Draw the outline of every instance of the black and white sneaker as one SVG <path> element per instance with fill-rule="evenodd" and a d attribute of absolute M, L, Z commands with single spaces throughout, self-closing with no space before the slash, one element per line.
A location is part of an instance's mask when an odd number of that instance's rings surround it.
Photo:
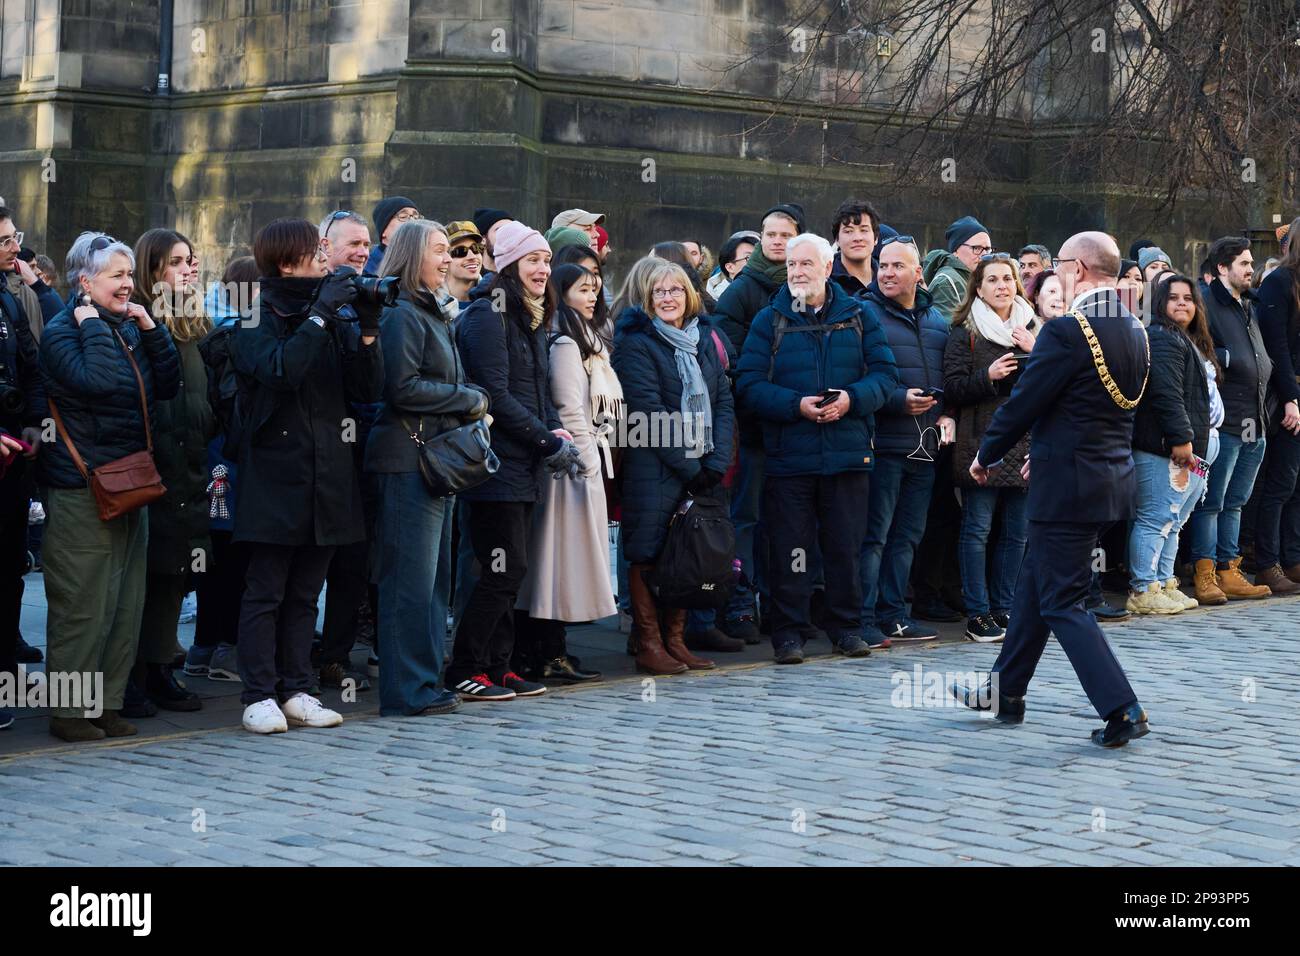
<path fill-rule="evenodd" d="M 978 615 L 968 619 L 965 635 L 967 639 L 977 642 L 984 643 L 1000 642 L 1005 636 L 1005 630 L 989 615 Z"/>
<path fill-rule="evenodd" d="M 501 685 L 518 697 L 526 697 L 539 696 L 547 692 L 546 685 L 537 682 L 526 680 L 513 671 L 508 671 L 503 675 Z"/>
<path fill-rule="evenodd" d="M 901 621 L 890 624 L 881 625 L 881 631 L 893 642 L 897 643 L 927 641 L 936 639 L 938 635 L 937 631 L 916 624 L 909 621 Z"/>
<path fill-rule="evenodd" d="M 514 699 L 517 695 L 515 691 L 495 684 L 484 674 L 478 674 L 460 681 L 456 684 L 454 689 L 460 694 L 462 700 L 491 701 L 505 701 Z"/>
<path fill-rule="evenodd" d="M 991 616 L 996 624 L 1003 628 L 1004 632 L 1009 627 L 1010 617 L 1009 613 L 1001 612 L 994 612 Z"/>

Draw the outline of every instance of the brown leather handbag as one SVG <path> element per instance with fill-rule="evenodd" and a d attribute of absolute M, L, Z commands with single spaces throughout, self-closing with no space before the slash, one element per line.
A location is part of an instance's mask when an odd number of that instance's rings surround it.
<path fill-rule="evenodd" d="M 101 520 L 108 521 L 137 510 L 163 497 L 166 491 L 153 458 L 153 442 L 144 383 L 131 349 L 114 329 L 114 333 L 132 367 L 138 387 L 147 441 L 147 450 L 136 452 L 98 466 L 90 473 L 62 421 L 53 398 L 48 400 L 59 438 L 64 441 L 75 464 L 94 494 Z"/>

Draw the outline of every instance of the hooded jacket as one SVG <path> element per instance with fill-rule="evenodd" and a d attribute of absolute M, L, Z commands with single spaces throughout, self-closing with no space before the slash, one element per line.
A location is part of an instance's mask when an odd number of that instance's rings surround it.
<path fill-rule="evenodd" d="M 818 312 L 796 308 L 788 286 L 782 286 L 771 304 L 755 317 L 737 367 L 737 392 L 741 405 L 761 423 L 766 476 L 832 475 L 848 471 L 869 471 L 873 466 L 874 414 L 883 407 L 898 384 L 898 370 L 883 328 L 873 316 L 864 313 L 860 302 L 829 281 L 826 302 Z M 846 390 L 850 398 L 850 411 L 836 423 L 820 424 L 801 416 L 800 400 L 829 388 Z M 772 353 L 776 315 L 784 315 L 787 325 L 774 357 Z M 843 327 L 821 332 L 798 332 L 797 327 L 819 325 Z M 851 324 L 855 313 L 861 319 L 862 337 Z"/>
<path fill-rule="evenodd" d="M 950 325 L 956 311 L 964 300 L 972 273 L 956 254 L 942 250 L 933 250 L 926 255 L 923 265 L 923 277 L 935 307 Z"/>

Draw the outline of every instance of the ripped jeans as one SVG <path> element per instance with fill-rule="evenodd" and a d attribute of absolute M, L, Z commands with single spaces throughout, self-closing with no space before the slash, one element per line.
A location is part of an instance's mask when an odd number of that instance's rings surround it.
<path fill-rule="evenodd" d="M 1173 577 L 1180 531 L 1205 493 L 1207 479 L 1190 473 L 1187 489 L 1179 491 L 1172 487 L 1169 475 L 1170 458 L 1133 450 L 1137 483 L 1136 515 L 1132 527 L 1129 546 L 1130 587 L 1135 592 L 1143 592 L 1153 583 L 1166 581 Z"/>

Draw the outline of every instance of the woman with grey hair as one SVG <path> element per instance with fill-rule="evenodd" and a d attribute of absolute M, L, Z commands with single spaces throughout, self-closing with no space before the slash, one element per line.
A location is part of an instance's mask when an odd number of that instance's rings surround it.
<path fill-rule="evenodd" d="M 74 301 L 45 326 L 40 348 L 40 361 L 58 437 L 38 457 L 38 479 L 45 490 L 47 517 L 43 545 L 48 613 L 48 671 L 103 675 L 102 714 L 88 718 L 93 708 L 54 706 L 49 730 L 57 737 L 74 742 L 136 734 L 136 728 L 120 716 L 128 676 L 135 660 L 145 594 L 149 513 L 143 508 L 103 521 L 89 483 L 96 469 L 129 455 L 151 449 L 150 425 L 156 401 L 171 399 L 179 392 L 179 358 L 168 331 L 132 298 L 134 257 L 129 246 L 101 233 L 87 232 L 78 237 L 68 256 L 68 278 Z"/>
<path fill-rule="evenodd" d="M 401 290 L 396 305 L 385 308 L 381 322 L 385 376 L 382 407 L 366 444 L 364 469 L 377 486 L 378 512 L 375 531 L 376 577 L 379 590 L 378 621 L 380 713 L 386 715 L 445 713 L 458 708 L 458 696 L 441 685 L 450 584 L 450 547 L 454 496 L 432 497 L 419 471 L 417 435 L 426 440 L 483 417 L 489 407 L 486 392 L 466 382 L 451 323 L 437 304 L 436 293 L 443 287 L 451 261 L 445 227 L 428 219 L 405 222 L 394 232 L 379 268 L 381 275 L 398 277 Z"/>

